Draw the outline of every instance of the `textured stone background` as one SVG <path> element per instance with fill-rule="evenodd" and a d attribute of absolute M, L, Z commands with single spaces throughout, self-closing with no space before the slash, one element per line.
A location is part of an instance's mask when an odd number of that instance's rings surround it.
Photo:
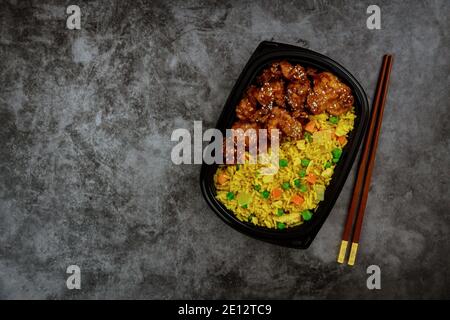
<path fill-rule="evenodd" d="M 366 8 L 372 1 L 272 1 L 201 1 L 127 1 L 70 1 L 82 7 L 82 30 L 75 31 L 65 29 L 65 1 L 0 1 L 0 298 L 450 298 L 450 232 L 449 166 L 450 135 L 449 88 L 450 61 L 449 54 L 450 5 L 448 1 L 377 1 L 382 10 L 382 31 L 366 30 Z M 336 264 L 335 260 L 353 180 L 349 178 L 335 208 L 310 249 L 303 251 L 279 247 L 248 238 L 227 227 L 207 206 L 199 191 L 199 166 L 175 166 L 170 162 L 171 130 L 180 127 L 192 128 L 194 120 L 203 120 L 206 126 L 213 126 L 234 82 L 258 42 L 270 39 L 311 48 L 339 61 L 358 77 L 371 98 L 383 53 L 395 53 L 395 63 L 357 265 L 352 268 Z M 66 290 L 66 266 L 77 263 L 82 269 L 82 291 Z M 366 268 L 373 263 L 382 268 L 382 291 L 369 291 L 366 287 Z"/>

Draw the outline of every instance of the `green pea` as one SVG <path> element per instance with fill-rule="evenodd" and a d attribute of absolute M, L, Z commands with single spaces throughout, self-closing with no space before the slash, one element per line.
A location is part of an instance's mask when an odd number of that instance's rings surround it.
<path fill-rule="evenodd" d="M 325 163 L 324 168 L 326 169 L 331 167 L 331 163 L 329 161 Z"/>
<path fill-rule="evenodd" d="M 266 190 L 261 193 L 261 194 L 264 199 L 268 199 L 270 195 L 270 192 Z"/>
<path fill-rule="evenodd" d="M 288 160 L 286 159 L 280 159 L 279 162 L 279 166 L 282 167 L 287 167 L 288 165 Z"/>
<path fill-rule="evenodd" d="M 249 208 L 248 207 L 248 205 L 247 204 L 240 206 L 245 209 Z"/>
<path fill-rule="evenodd" d="M 299 190 L 303 193 L 307 192 L 308 190 L 307 186 L 303 184 L 301 186 L 300 184 Z"/>
<path fill-rule="evenodd" d="M 333 157 L 332 162 L 335 163 L 339 162 L 339 159 L 335 158 L 334 159 Z"/>
<path fill-rule="evenodd" d="M 259 184 L 255 184 L 257 185 L 254 185 L 254 190 L 259 191 L 260 191 L 261 187 Z"/>
<path fill-rule="evenodd" d="M 303 167 L 307 167 L 309 165 L 310 161 L 309 159 L 303 159 L 301 160 L 301 164 Z"/>
<path fill-rule="evenodd" d="M 300 177 L 303 178 L 306 176 L 306 170 L 302 169 L 299 173 Z"/>
<path fill-rule="evenodd" d="M 311 219 L 312 218 L 312 214 L 310 210 L 306 210 L 302 211 L 301 215 L 303 219 L 303 220 L 307 221 Z"/>
<path fill-rule="evenodd" d="M 228 192 L 226 196 L 228 200 L 233 200 L 235 197 L 234 193 L 232 192 Z"/>
<path fill-rule="evenodd" d="M 277 214 L 276 212 L 277 216 L 281 216 L 284 215 L 284 210 L 282 209 L 277 209 Z"/>
<path fill-rule="evenodd" d="M 301 185 L 301 181 L 299 179 L 295 179 L 297 180 L 294 180 L 294 184 L 298 189 Z"/>
<path fill-rule="evenodd" d="M 285 182 L 282 184 L 282 188 L 285 190 L 286 190 L 290 188 L 290 186 L 289 182 Z"/>
<path fill-rule="evenodd" d="M 312 135 L 308 132 L 307 131 L 304 135 L 304 137 L 310 144 L 312 141 Z"/>
<path fill-rule="evenodd" d="M 333 124 L 337 124 L 339 121 L 339 117 L 336 116 L 332 116 L 329 118 L 329 122 Z"/>
<path fill-rule="evenodd" d="M 285 229 L 286 225 L 285 224 L 281 222 L 277 222 L 277 227 L 280 231 L 281 230 Z"/>

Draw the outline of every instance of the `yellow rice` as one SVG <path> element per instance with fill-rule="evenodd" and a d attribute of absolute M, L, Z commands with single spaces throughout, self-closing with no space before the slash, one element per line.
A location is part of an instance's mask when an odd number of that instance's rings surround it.
<path fill-rule="evenodd" d="M 234 213 L 239 220 L 252 223 L 258 226 L 276 228 L 281 224 L 285 227 L 292 227 L 302 224 L 305 220 L 301 213 L 308 209 L 312 214 L 323 199 L 323 193 L 330 182 L 336 165 L 333 161 L 332 150 L 343 147 L 335 137 L 346 136 L 353 129 L 355 116 L 354 109 L 340 116 L 337 124 L 332 124 L 329 120 L 329 115 L 325 113 L 309 117 L 316 123 L 317 131 L 313 133 L 311 143 L 305 140 L 287 141 L 280 144 L 279 159 L 286 159 L 289 164 L 285 167 L 279 167 L 278 172 L 272 175 L 262 174 L 260 169 L 267 168 L 267 164 L 255 164 L 227 165 L 219 166 L 214 178 L 217 191 L 216 197 L 228 209 Z M 289 189 L 284 190 L 280 198 L 275 200 L 271 195 L 267 199 L 262 196 L 262 190 L 270 192 L 275 188 L 280 188 L 285 181 L 289 183 Z M 314 184 L 309 184 L 298 174 L 302 170 L 306 170 L 306 174 L 313 173 L 317 179 Z M 221 185 L 217 183 L 217 176 L 224 173 L 230 178 L 227 182 Z M 306 192 L 300 192 L 294 183 L 298 178 L 307 188 Z M 296 205 L 290 201 L 295 194 L 299 195 L 304 199 L 303 203 Z M 240 195 L 245 195 L 249 199 L 243 207 L 238 200 Z M 307 167 L 302 166 L 301 159 L 311 160 Z M 230 192 L 235 195 L 233 199 L 226 197 Z M 278 209 L 282 209 L 285 214 L 277 215 Z M 327 163 L 332 164 L 330 168 L 325 168 Z M 259 191 L 255 190 L 255 185 L 260 186 Z"/>

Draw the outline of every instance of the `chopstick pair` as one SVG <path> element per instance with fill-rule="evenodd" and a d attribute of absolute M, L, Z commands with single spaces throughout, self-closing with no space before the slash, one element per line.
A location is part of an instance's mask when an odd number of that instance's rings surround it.
<path fill-rule="evenodd" d="M 357 177 L 352 196 L 352 198 L 345 225 L 338 257 L 337 262 L 344 263 L 346 255 L 355 216 L 356 212 L 356 220 L 352 239 L 348 265 L 354 265 L 358 248 L 361 232 L 364 214 L 366 206 L 375 157 L 382 121 L 385 103 L 387 95 L 390 76 L 393 60 L 392 55 L 384 55 L 380 74 L 378 80 L 374 102 L 372 108 L 372 113 L 368 132 L 365 139 L 363 151 L 358 169 Z"/>

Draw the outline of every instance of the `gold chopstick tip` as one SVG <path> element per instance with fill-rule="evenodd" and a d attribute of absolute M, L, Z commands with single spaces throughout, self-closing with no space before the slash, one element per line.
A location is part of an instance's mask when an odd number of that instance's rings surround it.
<path fill-rule="evenodd" d="M 342 264 L 344 261 L 346 254 L 348 243 L 348 241 L 344 240 L 342 240 L 338 257 L 337 262 Z"/>
<path fill-rule="evenodd" d="M 348 262 L 348 266 L 349 265 L 353 266 L 355 262 L 357 252 L 358 248 L 358 243 L 352 243 L 350 254 Z"/>

